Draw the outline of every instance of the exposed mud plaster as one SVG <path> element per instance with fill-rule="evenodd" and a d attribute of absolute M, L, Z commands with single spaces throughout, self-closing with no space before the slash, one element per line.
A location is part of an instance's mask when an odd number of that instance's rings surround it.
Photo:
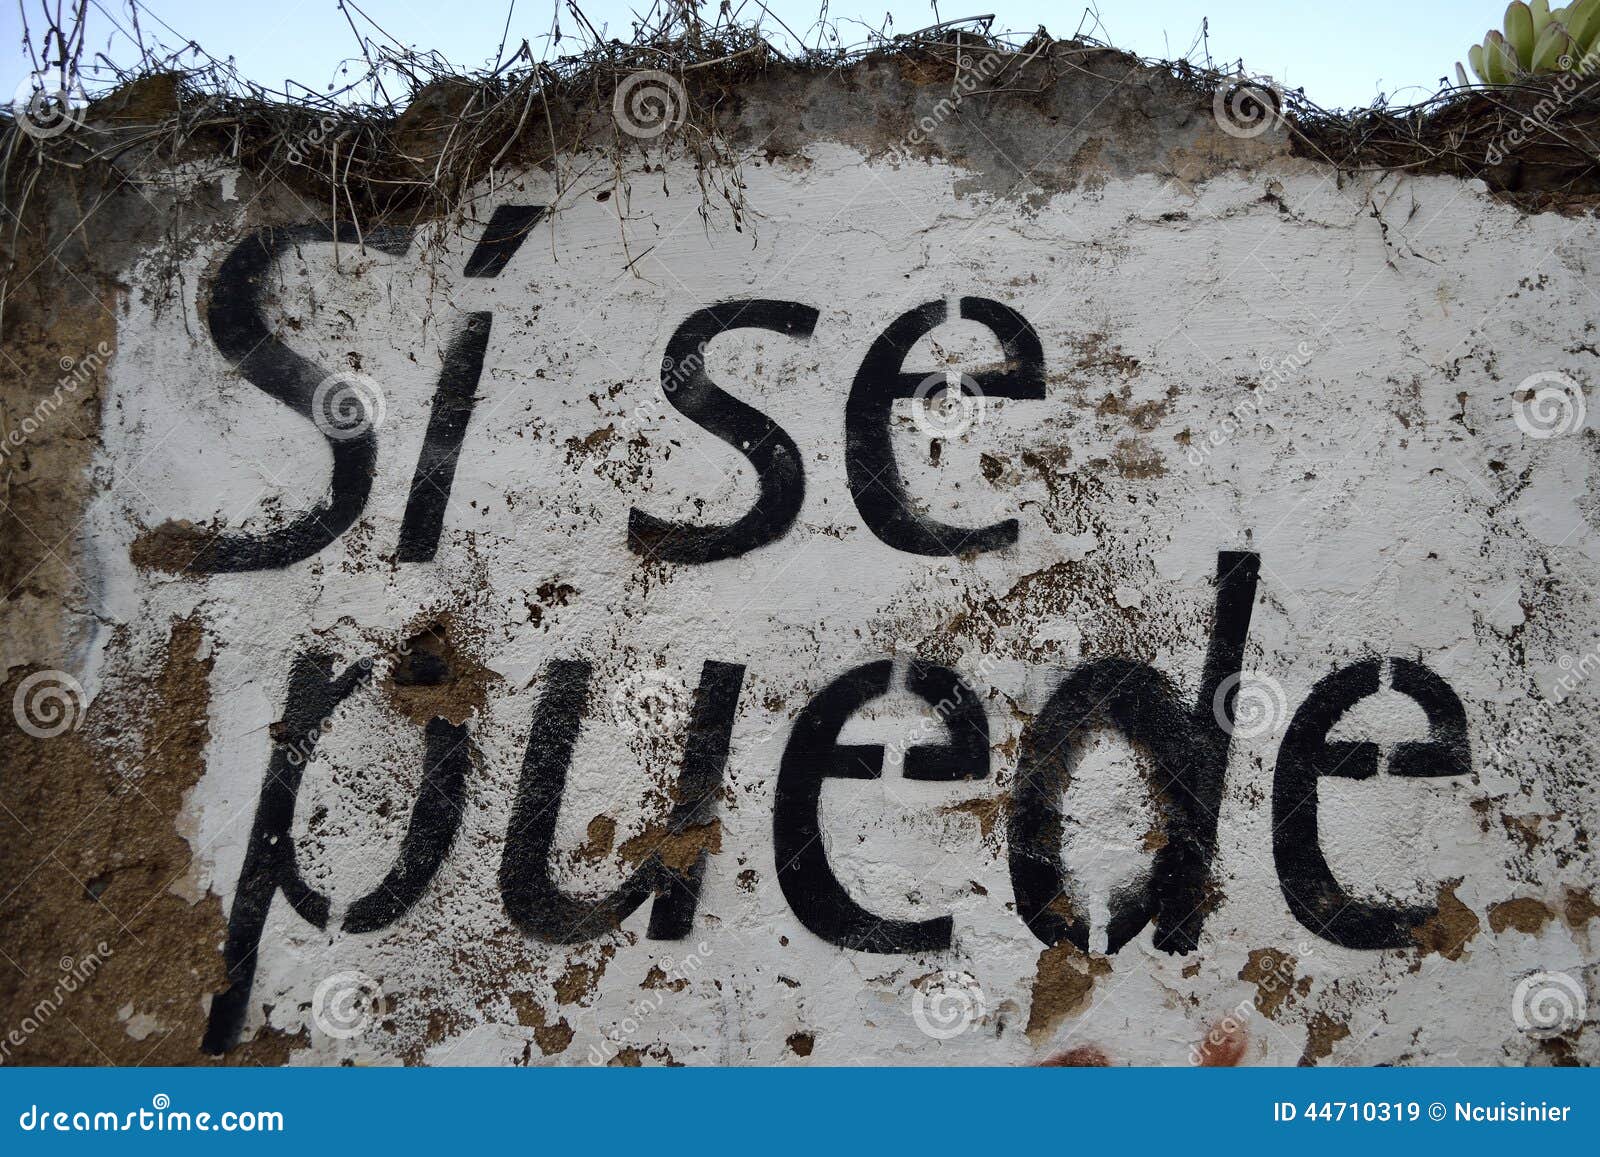
<path fill-rule="evenodd" d="M 481 711 L 490 688 L 501 681 L 501 676 L 486 667 L 452 638 L 452 617 L 448 612 L 436 616 L 423 614 L 401 643 L 382 682 L 383 693 L 396 710 L 421 728 L 432 718 L 441 717 L 458 726 Z"/>
<path fill-rule="evenodd" d="M 1565 892 L 1565 901 L 1562 908 L 1562 918 L 1569 929 L 1579 932 L 1586 932 L 1588 922 L 1600 916 L 1600 905 L 1593 900 L 1591 890 L 1568 887 Z"/>
<path fill-rule="evenodd" d="M 0 1008 L 6 1009 L 8 1031 L 19 1030 L 30 1016 L 43 1023 L 7 1050 L 7 1064 L 191 1064 L 204 1062 L 194 1046 L 206 1022 L 206 992 L 220 985 L 223 912 L 213 893 L 191 902 L 178 894 L 194 869 L 191 847 L 174 827 L 184 814 L 184 799 L 202 775 L 208 734 L 210 657 L 198 618 L 149 627 L 155 668 L 129 669 L 132 629 L 118 629 L 108 643 L 103 691 L 72 732 L 46 740 L 15 732 L 6 739 L 7 818 L 21 836 L 0 841 L 0 861 L 10 882 L 4 908 L 6 968 L 0 972 Z M 308 1038 L 266 1029 L 228 1056 L 229 1064 L 280 1064 Z M 96 971 L 58 1010 L 40 1016 L 40 1002 L 50 1002 L 62 975 L 90 959 L 99 962 Z M 3 688 L 9 702 L 26 671 L 9 678 Z"/>
<path fill-rule="evenodd" d="M 1547 923 L 1556 918 L 1556 913 L 1541 901 L 1528 897 L 1490 904 L 1487 915 L 1491 932 L 1500 933 L 1509 928 L 1532 935 L 1538 935 Z"/>
<path fill-rule="evenodd" d="M 1257 990 L 1255 1006 L 1264 1017 L 1276 1018 L 1284 1003 L 1295 994 L 1295 970 L 1298 962 L 1294 956 L 1274 949 L 1258 949 L 1250 951 L 1247 963 L 1238 974 L 1239 979 L 1255 983 Z"/>
<path fill-rule="evenodd" d="M 1029 1017 L 1025 1031 L 1030 1039 L 1043 1040 L 1065 1019 L 1084 1011 L 1091 1003 L 1097 978 L 1110 975 L 1112 971 L 1111 962 L 1105 958 L 1082 952 L 1069 943 L 1063 943 L 1040 953 L 1032 990 Z"/>
<path fill-rule="evenodd" d="M 547 1024 L 547 1014 L 544 1008 L 525 993 L 511 993 L 511 1000 L 519 1024 L 532 1028 L 535 1042 L 544 1056 L 552 1056 L 562 1053 L 571 1045 L 575 1032 L 565 1018 Z"/>
<path fill-rule="evenodd" d="M 1303 1065 L 1314 1065 L 1331 1055 L 1336 1045 L 1350 1035 L 1349 1024 L 1326 1013 L 1317 1013 L 1311 1020 L 1308 1026 L 1305 1048 L 1299 1063 Z"/>
<path fill-rule="evenodd" d="M 1449 960 L 1459 960 L 1473 938 L 1478 935 L 1482 927 L 1479 917 L 1456 896 L 1456 889 L 1462 881 L 1458 880 L 1439 885 L 1436 915 L 1415 930 L 1413 936 L 1421 947 L 1421 956 L 1435 952 Z M 1421 967 L 1420 959 L 1414 967 Z"/>

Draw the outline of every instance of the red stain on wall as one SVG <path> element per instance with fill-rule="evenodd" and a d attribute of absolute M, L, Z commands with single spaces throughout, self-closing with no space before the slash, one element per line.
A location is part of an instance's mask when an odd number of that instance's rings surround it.
<path fill-rule="evenodd" d="M 1191 1054 L 1192 1063 L 1205 1067 L 1230 1067 L 1238 1065 L 1243 1058 L 1249 1040 L 1248 1031 L 1244 1025 L 1230 1016 L 1214 1024 Z"/>
<path fill-rule="evenodd" d="M 1038 1067 L 1107 1067 L 1111 1063 L 1102 1050 L 1092 1045 L 1081 1045 L 1055 1052 L 1038 1062 Z"/>

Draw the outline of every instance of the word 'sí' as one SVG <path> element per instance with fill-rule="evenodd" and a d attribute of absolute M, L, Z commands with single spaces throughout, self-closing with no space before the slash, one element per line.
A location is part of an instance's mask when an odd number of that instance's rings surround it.
<path fill-rule="evenodd" d="M 270 326 L 262 309 L 273 266 L 291 247 L 311 243 L 358 243 L 396 257 L 409 248 L 411 231 L 388 229 L 358 234 L 354 224 L 259 228 L 239 243 L 219 265 L 204 312 L 215 346 L 256 387 L 306 420 L 328 444 L 333 463 L 326 498 L 274 530 L 259 534 L 221 533 L 168 525 L 163 534 L 195 573 L 231 573 L 285 567 L 311 557 L 341 537 L 364 513 L 379 464 L 375 424 L 356 412 L 334 427 L 318 420 L 326 383 L 338 377 L 291 349 Z M 745 514 L 726 524 L 673 523 L 636 508 L 628 515 L 627 542 L 634 552 L 669 563 L 702 564 L 737 557 L 778 540 L 790 529 L 803 506 L 806 476 L 797 445 L 780 425 L 712 380 L 705 370 L 706 346 L 719 335 L 756 328 L 803 340 L 812 336 L 819 311 L 794 301 L 747 299 L 722 302 L 689 315 L 670 337 L 662 360 L 661 383 L 666 397 L 681 414 L 741 453 L 756 473 L 760 493 Z M 976 527 L 951 526 L 916 512 L 891 448 L 890 415 L 896 400 L 922 397 L 930 375 L 906 372 L 905 360 L 918 341 L 951 319 L 948 303 L 938 299 L 901 314 L 871 343 L 851 384 L 845 407 L 848 486 L 861 518 L 876 537 L 895 549 L 919 555 L 944 556 L 999 550 L 1019 540 L 1016 518 Z M 483 369 L 494 318 L 490 312 L 468 312 L 447 346 L 399 534 L 398 562 L 424 562 L 434 558 Z M 956 387 L 990 398 L 1044 399 L 1045 368 L 1041 342 L 1033 326 L 1012 308 L 988 298 L 966 297 L 959 300 L 959 318 L 988 328 L 1001 346 L 1003 368 L 979 371 Z M 500 207 L 465 268 L 468 277 L 491 277 L 500 272 L 544 208 Z M 373 402 L 353 392 L 339 402 L 359 409 Z"/>

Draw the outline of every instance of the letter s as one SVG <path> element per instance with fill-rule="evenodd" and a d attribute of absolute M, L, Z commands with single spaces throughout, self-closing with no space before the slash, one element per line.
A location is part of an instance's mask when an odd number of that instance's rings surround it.
<path fill-rule="evenodd" d="M 310 421 L 317 388 L 331 375 L 294 351 L 277 338 L 263 316 L 262 304 L 272 267 L 288 248 L 299 243 L 359 243 L 397 257 L 410 245 L 411 229 L 383 229 L 360 235 L 352 223 L 340 223 L 336 229 L 324 224 L 258 228 L 246 237 L 228 255 L 217 271 L 206 310 L 207 323 L 216 348 L 256 387 Z M 215 533 L 206 529 L 165 524 L 135 542 L 134 559 L 138 564 L 205 573 L 229 573 L 283 567 L 307 558 L 332 542 L 360 516 L 368 497 L 376 462 L 376 436 L 370 424 L 356 432 L 322 430 L 333 458 L 330 492 L 317 505 L 281 527 L 261 534 Z"/>
<path fill-rule="evenodd" d="M 779 539 L 795 521 L 804 500 L 804 472 L 797 447 L 787 433 L 769 417 L 719 388 L 704 371 L 705 348 L 715 336 L 739 328 L 760 328 L 803 338 L 811 336 L 819 311 L 795 302 L 755 299 L 724 302 L 695 312 L 678 327 L 668 344 L 661 371 L 664 393 L 675 408 L 744 455 L 758 473 L 759 495 L 751 509 L 732 523 L 706 526 L 663 520 L 633 507 L 630 511 L 628 538 L 630 550 L 647 557 L 677 563 L 707 563 L 742 555 Z"/>

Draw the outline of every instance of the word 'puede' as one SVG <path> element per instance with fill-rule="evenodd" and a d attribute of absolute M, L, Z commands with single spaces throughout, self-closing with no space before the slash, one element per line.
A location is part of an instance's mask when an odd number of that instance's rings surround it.
<path fill-rule="evenodd" d="M 1156 791 L 1161 838 L 1147 877 L 1113 896 L 1105 936 L 1111 954 L 1152 924 L 1154 947 L 1175 954 L 1195 951 L 1210 906 L 1211 875 L 1242 660 L 1258 583 L 1259 557 L 1251 552 L 1218 554 L 1213 624 L 1195 699 L 1185 701 L 1167 674 L 1145 663 L 1115 657 L 1086 660 L 1066 672 L 1024 734 L 1005 816 L 1009 866 L 1017 913 L 1040 942 L 1089 949 L 1091 933 L 1062 860 L 1064 807 L 1077 761 L 1093 729 L 1107 726 L 1149 753 L 1168 781 Z M 501 855 L 499 887 L 509 918 L 527 934 L 550 943 L 571 944 L 609 935 L 649 900 L 648 938 L 682 940 L 693 928 L 746 666 L 710 659 L 703 664 L 688 717 L 685 748 L 660 846 L 611 892 L 596 896 L 570 894 L 551 875 L 556 823 L 592 691 L 593 667 L 581 659 L 553 659 L 544 668 Z M 1370 902 L 1345 891 L 1324 859 L 1319 837 L 1318 784 L 1321 778 L 1371 779 L 1384 764 L 1377 743 L 1329 740 L 1329 731 L 1348 708 L 1388 686 L 1418 703 L 1428 722 L 1427 734 L 1393 747 L 1385 763 L 1390 776 L 1459 777 L 1472 769 L 1462 702 L 1444 680 L 1418 660 L 1374 657 L 1337 669 L 1319 681 L 1293 715 L 1279 748 L 1273 786 L 1273 856 L 1284 899 L 1301 924 L 1334 944 L 1361 949 L 1408 947 L 1435 908 Z M 821 828 L 820 799 L 828 779 L 876 779 L 883 774 L 884 747 L 838 742 L 848 720 L 890 690 L 895 664 L 886 658 L 851 667 L 815 693 L 793 719 L 779 765 L 771 818 L 776 879 L 794 915 L 807 930 L 842 949 L 879 953 L 930 953 L 951 947 L 952 916 L 909 921 L 882 917 L 853 896 L 832 870 Z M 225 950 L 230 987 L 213 1000 L 206 1044 L 213 1052 L 228 1049 L 242 1028 L 268 909 L 278 893 L 315 928 L 327 928 L 332 908 L 299 871 L 292 829 L 303 771 L 329 719 L 372 677 L 370 660 L 336 673 L 333 658 L 312 650 L 296 659 L 234 898 Z M 464 807 L 470 763 L 467 727 L 437 716 L 426 723 L 422 781 L 395 861 L 381 884 L 346 908 L 341 928 L 351 934 L 373 933 L 398 921 L 425 892 L 452 846 Z M 992 773 L 989 719 L 981 698 L 963 673 L 937 663 L 913 658 L 904 686 L 931 708 L 943 735 L 905 750 L 903 776 L 912 781 L 984 780 Z"/>

